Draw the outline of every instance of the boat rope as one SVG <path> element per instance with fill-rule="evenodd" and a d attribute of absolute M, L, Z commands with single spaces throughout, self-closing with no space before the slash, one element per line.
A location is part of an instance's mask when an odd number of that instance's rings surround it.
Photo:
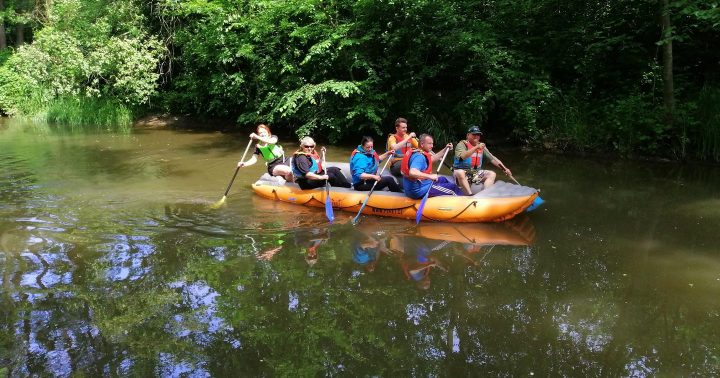
<path fill-rule="evenodd" d="M 477 201 L 473 201 L 470 203 L 458 213 L 453 216 L 449 218 L 436 219 L 434 218 L 429 217 L 423 214 L 423 218 L 424 217 L 430 220 L 437 221 L 446 221 L 454 219 L 458 217 L 468 210 L 471 206 L 477 206 Z"/>

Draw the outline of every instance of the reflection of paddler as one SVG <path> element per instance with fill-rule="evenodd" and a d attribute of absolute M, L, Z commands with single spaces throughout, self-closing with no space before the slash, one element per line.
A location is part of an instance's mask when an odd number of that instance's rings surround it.
<path fill-rule="evenodd" d="M 450 242 L 448 241 L 439 241 L 409 236 L 395 237 L 391 241 L 391 247 L 402 247 L 403 255 L 400 260 L 401 266 L 407 279 L 415 281 L 420 289 L 428 289 L 430 286 L 430 278 L 429 273 L 434 268 L 439 268 L 444 271 L 446 270 L 439 262 L 436 258 L 432 257 L 432 253 L 440 250 L 446 247 Z"/>
<path fill-rule="evenodd" d="M 389 253 L 387 246 L 387 241 L 382 231 L 378 231 L 376 227 L 366 224 L 361 224 L 355 228 L 352 239 L 352 260 L 359 265 L 363 266 L 367 272 L 373 272 L 382 252 Z"/>
<path fill-rule="evenodd" d="M 318 247 L 329 238 L 329 232 L 327 228 L 310 228 L 312 229 L 298 230 L 294 235 L 295 244 L 301 248 L 305 248 L 305 259 L 308 264 L 312 266 L 317 262 L 318 256 Z"/>

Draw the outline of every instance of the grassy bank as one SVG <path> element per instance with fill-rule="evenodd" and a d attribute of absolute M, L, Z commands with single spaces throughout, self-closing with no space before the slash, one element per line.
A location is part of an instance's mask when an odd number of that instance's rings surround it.
<path fill-rule="evenodd" d="M 64 98 L 51 101 L 48 105 L 45 116 L 47 122 L 52 123 L 66 125 L 71 128 L 90 129 L 107 129 L 119 131 L 127 131 L 132 127 L 133 115 L 133 111 L 128 107 L 118 101 L 106 100 L 94 98 Z"/>

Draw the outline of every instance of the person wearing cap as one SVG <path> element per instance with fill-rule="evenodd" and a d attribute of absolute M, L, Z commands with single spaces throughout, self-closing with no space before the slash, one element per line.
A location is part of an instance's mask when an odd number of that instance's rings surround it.
<path fill-rule="evenodd" d="M 483 135 L 478 126 L 472 126 L 467 130 L 466 140 L 460 141 L 455 148 L 455 156 L 453 166 L 454 176 L 458 184 L 466 195 L 472 195 L 471 186 L 474 185 L 484 184 L 484 188 L 486 189 L 494 184 L 496 177 L 496 173 L 492 171 L 482 169 L 482 164 L 484 160 L 490 161 L 494 165 L 503 170 L 506 175 L 511 176 L 511 171 L 498 159 L 490 153 L 485 144 L 480 142 Z"/>

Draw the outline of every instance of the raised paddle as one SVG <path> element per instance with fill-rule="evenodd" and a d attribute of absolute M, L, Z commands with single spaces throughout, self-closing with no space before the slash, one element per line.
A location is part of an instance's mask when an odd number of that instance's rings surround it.
<path fill-rule="evenodd" d="M 225 202 L 228 194 L 233 183 L 240 168 L 241 167 L 237 166 L 234 173 L 221 200 L 212 205 L 211 204 L 211 208 L 216 209 L 222 206 Z M 252 143 L 252 137 L 249 141 L 247 146 L 242 156 L 241 161 L 244 161 L 247 153 Z"/>
<path fill-rule="evenodd" d="M 326 216 L 331 224 L 333 223 L 334 219 L 334 214 L 330 197 L 330 188 L 329 179 L 327 179 L 326 182 L 326 189 L 325 210 Z M 323 165 L 326 165 L 325 152 L 324 150 L 323 153 Z M 326 172 L 326 176 L 328 172 L 327 167 L 325 167 Z"/>
<path fill-rule="evenodd" d="M 358 213 L 354 219 L 352 220 L 352 224 L 355 225 L 359 222 L 359 218 L 364 208 L 368 202 L 370 197 L 374 191 L 378 181 L 377 182 L 376 180 L 371 189 L 363 203 Z M 382 175 L 388 163 L 393 158 L 390 158 L 394 155 L 392 153 L 390 156 L 385 159 L 387 159 L 380 172 L 379 171 L 379 176 L 383 176 Z"/>
<path fill-rule="evenodd" d="M 539 195 L 534 199 L 533 203 L 524 211 L 529 212 L 534 210 L 538 207 L 542 205 L 545 201 Z M 509 176 L 513 182 L 514 181 L 517 185 L 522 186 L 512 175 L 509 175 Z"/>
<path fill-rule="evenodd" d="M 432 181 L 431 184 L 421 202 L 418 208 L 416 215 L 416 223 L 417 225 L 420 221 L 422 217 L 422 213 L 424 209 L 425 204 L 429 196 L 429 193 L 432 188 Z M 438 174 L 447 155 L 450 149 L 446 148 L 445 147 L 445 152 L 443 156 L 436 172 L 436 174 Z"/>

